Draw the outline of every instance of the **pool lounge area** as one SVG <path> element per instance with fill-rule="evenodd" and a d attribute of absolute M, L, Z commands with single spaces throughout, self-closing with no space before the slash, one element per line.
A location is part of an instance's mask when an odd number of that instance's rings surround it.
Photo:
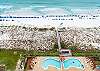
<path fill-rule="evenodd" d="M 31 70 L 34 71 L 94 71 L 93 66 L 92 64 L 91 66 L 91 61 L 88 62 L 87 58 L 85 57 L 63 57 L 62 56 L 63 60 L 61 60 L 61 57 L 34 57 L 36 58 L 31 58 L 30 62 L 27 63 L 30 63 L 26 65 L 30 66 L 26 68 L 32 67 L 29 69 L 26 70 L 29 71 Z"/>

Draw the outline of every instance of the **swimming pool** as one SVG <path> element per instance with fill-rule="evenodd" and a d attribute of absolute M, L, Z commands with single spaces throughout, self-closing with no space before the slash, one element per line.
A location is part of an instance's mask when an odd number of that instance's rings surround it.
<path fill-rule="evenodd" d="M 55 59 L 50 58 L 45 60 L 44 60 L 42 64 L 42 66 L 44 69 L 48 69 L 48 66 L 52 66 L 58 68 L 56 69 L 60 69 L 61 68 L 61 64 L 59 60 L 55 60 Z"/>
<path fill-rule="evenodd" d="M 100 65 L 96 66 L 97 67 L 95 68 L 100 70 Z"/>
<path fill-rule="evenodd" d="M 72 58 L 71 59 L 65 60 L 64 60 L 63 64 L 65 69 L 70 68 L 68 67 L 73 67 L 82 68 L 80 69 L 84 68 L 84 67 L 78 59 Z"/>
<path fill-rule="evenodd" d="M 42 66 L 44 69 L 48 69 L 49 66 L 52 66 L 58 68 L 56 69 L 60 69 L 63 64 L 64 69 L 67 69 L 71 67 L 74 67 L 83 69 L 84 67 L 78 59 L 72 58 L 65 60 L 62 62 L 60 60 L 52 58 L 48 58 L 46 59 L 42 62 Z"/>

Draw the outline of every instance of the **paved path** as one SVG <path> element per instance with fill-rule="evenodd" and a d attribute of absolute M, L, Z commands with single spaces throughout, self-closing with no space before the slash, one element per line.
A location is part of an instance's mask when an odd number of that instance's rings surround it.
<path fill-rule="evenodd" d="M 61 43 L 60 36 L 58 28 L 56 31 L 57 37 L 57 42 L 59 50 L 60 53 L 61 51 L 61 45 L 60 41 Z M 67 57 L 68 56 L 72 56 L 71 50 L 67 49 L 66 50 L 70 52 L 65 54 Z M 66 55 L 66 54 L 67 54 L 68 55 Z"/>
<path fill-rule="evenodd" d="M 58 30 L 59 29 L 56 30 L 57 36 L 57 41 L 59 50 L 60 52 L 61 47 L 60 40 L 60 36 Z"/>

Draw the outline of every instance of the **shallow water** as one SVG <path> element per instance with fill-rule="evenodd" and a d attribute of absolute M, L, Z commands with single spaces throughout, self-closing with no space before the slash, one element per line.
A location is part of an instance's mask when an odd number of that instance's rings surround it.
<path fill-rule="evenodd" d="M 93 11 L 94 9 L 98 9 L 100 6 L 100 0 L 51 0 L 53 1 L 49 0 L 0 0 L 0 14 L 15 13 L 17 13 L 28 12 L 28 10 L 30 14 L 31 12 L 35 14 L 42 14 L 42 15 L 51 13 L 52 12 L 56 13 L 55 11 L 62 13 L 60 14 L 67 13 L 67 15 L 70 11 L 72 13 L 74 12 L 73 9 L 79 9 L 74 11 L 77 11 L 84 10 L 82 11 L 86 10 L 84 11 L 90 10 L 88 11 L 92 10 Z"/>

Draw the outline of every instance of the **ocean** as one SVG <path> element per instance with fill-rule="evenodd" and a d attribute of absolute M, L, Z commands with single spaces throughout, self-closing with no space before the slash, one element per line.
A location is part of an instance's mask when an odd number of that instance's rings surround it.
<path fill-rule="evenodd" d="M 20 13 L 23 14 L 21 13 L 27 14 L 38 15 L 53 14 L 74 14 L 80 12 L 89 12 L 87 11 L 92 12 L 95 10 L 93 9 L 99 9 L 100 7 L 100 0 L 0 0 L 0 15 L 5 14 L 16 14 Z"/>

